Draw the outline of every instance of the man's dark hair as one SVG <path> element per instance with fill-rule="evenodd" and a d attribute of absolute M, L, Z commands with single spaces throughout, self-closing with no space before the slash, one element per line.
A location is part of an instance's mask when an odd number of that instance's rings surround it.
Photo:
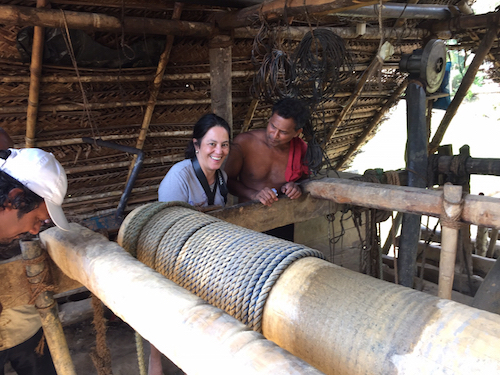
<path fill-rule="evenodd" d="M 25 214 L 35 209 L 43 202 L 43 198 L 33 192 L 21 183 L 3 171 L 0 171 L 0 205 L 3 209 L 7 203 L 11 203 L 13 208 L 18 210 L 18 218 L 21 218 Z M 17 195 L 13 200 L 10 200 L 8 194 L 15 188 L 21 189 L 22 193 Z M 0 151 L 0 157 L 3 157 L 7 151 Z"/>
<path fill-rule="evenodd" d="M 272 111 L 273 114 L 276 113 L 281 117 L 287 119 L 292 118 L 295 122 L 295 130 L 303 129 L 307 125 L 310 120 L 310 113 L 309 109 L 305 106 L 303 102 L 297 99 L 293 98 L 283 98 L 274 104 Z"/>

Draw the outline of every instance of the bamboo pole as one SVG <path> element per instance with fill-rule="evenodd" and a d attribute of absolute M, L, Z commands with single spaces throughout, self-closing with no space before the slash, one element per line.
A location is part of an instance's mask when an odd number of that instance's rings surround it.
<path fill-rule="evenodd" d="M 366 82 L 380 67 L 384 60 L 377 54 L 375 58 L 372 61 L 369 67 L 363 74 L 358 82 L 354 91 L 351 96 L 334 123 L 331 127 L 325 139 L 324 148 L 330 142 L 341 123 L 345 118 L 357 100 L 360 96 Z"/>
<path fill-rule="evenodd" d="M 81 138 L 70 138 L 68 139 L 63 139 L 47 141 L 41 141 L 37 142 L 37 146 L 41 148 L 46 147 L 62 146 L 66 145 L 79 144 L 84 144 Z M 184 130 L 177 130 L 175 131 L 153 132 L 149 132 L 149 136 L 155 138 L 155 137 L 182 138 L 189 137 L 192 135 L 192 131 Z M 103 136 L 99 137 L 100 140 L 107 141 L 116 140 L 133 139 L 138 137 L 140 133 L 135 133 L 131 134 L 118 134 Z"/>
<path fill-rule="evenodd" d="M 222 29 L 232 29 L 239 27 L 252 25 L 256 19 L 264 20 L 268 21 L 283 18 L 292 17 L 306 13 L 311 15 L 321 13 L 328 12 L 329 14 L 349 9 L 354 9 L 364 6 L 376 4 L 380 0 L 364 0 L 361 2 L 354 0 L 338 0 L 334 1 L 330 0 L 272 0 L 248 7 L 238 11 L 221 14 L 216 18 L 218 26 Z"/>
<path fill-rule="evenodd" d="M 100 75 L 82 76 L 78 77 L 74 76 L 45 76 L 41 77 L 41 83 L 76 83 L 81 82 L 85 83 L 104 82 L 108 82 L 115 83 L 127 81 L 128 82 L 138 82 L 153 81 L 156 76 L 152 74 L 150 75 L 118 75 L 114 76 L 108 75 Z M 186 73 L 164 74 L 162 78 L 165 81 L 194 80 L 210 80 L 210 72 L 206 73 Z M 19 76 L 0 76 L 0 82 L 5 83 L 29 83 L 29 77 Z M 254 75 L 254 71 L 232 71 L 231 74 L 232 78 L 249 78 Z M 357 70 L 362 70 L 362 66 L 359 65 Z M 125 72 L 128 69 L 124 69 Z"/>
<path fill-rule="evenodd" d="M 147 106 L 149 101 L 117 101 L 119 102 L 99 103 L 89 103 L 86 107 L 90 110 L 94 110 L 114 108 L 122 108 L 142 106 Z M 157 106 L 192 105 L 211 104 L 211 99 L 172 99 L 170 100 L 158 100 L 156 103 Z M 39 107 L 39 112 L 50 112 L 73 111 L 80 111 L 84 109 L 84 103 L 79 103 L 77 104 L 43 105 Z M 13 114 L 26 112 L 27 106 L 17 106 L 15 107 L 0 107 L 0 114 Z M 242 97 L 238 97 L 233 99 L 234 102 L 242 103 L 249 102 L 251 98 Z"/>
<path fill-rule="evenodd" d="M 122 162 L 118 162 L 108 163 L 96 165 L 92 165 L 77 167 L 65 167 L 66 174 L 71 174 L 87 172 L 95 171 L 128 167 L 131 162 L 129 161 Z M 176 162 L 184 159 L 184 154 L 174 154 L 170 155 L 166 155 L 159 157 L 149 158 L 143 162 L 144 165 L 151 164 L 155 164 L 171 162 Z"/>
<path fill-rule="evenodd" d="M 348 204 L 365 207 L 427 215 L 435 217 L 441 217 L 442 197 L 442 191 L 410 187 L 387 185 L 332 178 L 325 178 L 320 180 L 311 180 L 301 184 L 304 192 L 309 193 L 316 198 L 328 199 L 341 204 Z M 463 197 L 464 203 L 461 217 L 462 221 L 472 224 L 500 228 L 500 199 L 496 198 L 468 194 Z"/>
<path fill-rule="evenodd" d="M 27 110 L 26 131 L 25 143 L 27 148 L 35 147 L 36 126 L 39 102 L 40 80 L 42 72 L 44 41 L 44 28 L 39 26 L 34 26 L 33 36 L 32 51 L 30 69 L 30 78 L 28 102 Z M 49 4 L 49 0 L 37 0 L 36 8 L 45 8 Z"/>
<path fill-rule="evenodd" d="M 248 131 L 252 120 L 256 109 L 258 105 L 259 101 L 258 99 L 253 99 L 250 105 L 246 115 L 242 126 L 241 133 Z"/>
<path fill-rule="evenodd" d="M 56 28 L 65 28 L 66 24 L 69 29 L 80 29 L 92 32 L 98 31 L 113 32 L 124 32 L 128 34 L 140 34 L 138 35 L 150 34 L 199 37 L 204 38 L 211 36 L 214 32 L 214 27 L 210 24 L 206 23 L 174 20 L 169 20 L 135 17 L 124 17 L 123 23 L 116 17 L 103 14 L 68 11 L 47 9 L 35 9 L 27 7 L 6 5 L 0 5 L 0 23 L 9 25 L 28 26 L 38 26 Z"/>
<path fill-rule="evenodd" d="M 450 123 L 454 117 L 474 80 L 476 75 L 486 56 L 489 52 L 497 36 L 499 25 L 497 24 L 491 26 L 483 38 L 480 45 L 477 50 L 474 58 L 467 70 L 457 91 L 444 116 L 429 145 L 429 154 L 434 154 L 439 146 Z"/>
<path fill-rule="evenodd" d="M 155 76 L 150 93 L 148 103 L 143 120 L 139 136 L 135 147 L 140 150 L 142 150 L 144 145 L 151 120 L 157 101 L 158 94 L 162 83 L 165 70 L 168 63 L 175 36 L 169 34 L 166 39 L 166 45 L 164 50 L 160 57 Z M 182 12 L 183 4 L 178 2 L 176 2 L 173 9 L 172 20 L 179 20 Z M 129 168 L 127 179 L 127 184 L 133 169 L 136 163 L 138 155 L 134 155 L 134 157 Z"/>
<path fill-rule="evenodd" d="M 49 290 L 40 293 L 37 297 L 35 303 L 37 309 L 40 314 L 43 329 L 56 371 L 58 375 L 77 375 L 71 358 L 61 322 L 59 319 L 57 304 L 53 297 L 53 292 Z M 25 266 L 27 275 L 30 279 L 30 283 L 33 290 L 50 287 L 47 283 L 46 276 L 49 274 L 47 269 L 48 265 L 46 260 L 38 263 L 29 263 Z M 43 253 L 39 240 L 34 240 L 30 241 L 20 241 L 23 259 L 26 261 L 32 261 L 41 257 Z"/>
<path fill-rule="evenodd" d="M 440 260 L 439 273 L 438 297 L 447 299 L 451 299 L 452 288 L 455 269 L 455 262 L 457 249 L 459 226 L 458 220 L 461 214 L 461 210 L 462 186 L 447 184 L 443 187 L 443 214 L 441 217 L 442 233 L 442 239 Z"/>
<path fill-rule="evenodd" d="M 377 114 L 373 118 L 370 123 L 356 141 L 351 147 L 348 151 L 336 165 L 335 169 L 340 169 L 358 149 L 362 146 L 373 130 L 379 123 L 382 118 L 400 97 L 405 90 L 408 84 L 408 79 L 405 79 L 394 92 Z"/>

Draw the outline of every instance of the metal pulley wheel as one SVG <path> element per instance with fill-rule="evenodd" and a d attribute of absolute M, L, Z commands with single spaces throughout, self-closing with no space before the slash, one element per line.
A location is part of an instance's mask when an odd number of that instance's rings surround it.
<path fill-rule="evenodd" d="M 407 72 L 416 75 L 425 83 L 426 92 L 430 94 L 436 92 L 439 88 L 445 75 L 446 55 L 446 48 L 444 42 L 438 39 L 433 39 L 428 42 L 423 50 L 421 49 L 416 50 L 411 54 L 407 54 L 403 55 L 399 64 L 400 71 Z"/>

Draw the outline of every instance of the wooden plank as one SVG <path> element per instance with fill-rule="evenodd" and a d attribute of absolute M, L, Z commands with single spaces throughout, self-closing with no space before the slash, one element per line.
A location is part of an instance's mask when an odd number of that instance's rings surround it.
<path fill-rule="evenodd" d="M 411 187 L 386 185 L 333 178 L 324 178 L 326 179 L 307 181 L 301 185 L 304 191 L 310 193 L 313 197 L 332 200 L 341 204 L 350 204 L 364 207 L 405 212 L 440 217 L 442 206 L 442 191 Z M 463 222 L 490 227 L 500 228 L 500 199 L 496 198 L 468 194 L 464 196 L 464 205 L 461 217 Z"/>
<path fill-rule="evenodd" d="M 31 293 L 26 276 L 26 269 L 24 264 L 20 255 L 0 263 L 0 280 L 2 280 L 2 288 L 0 288 L 0 301 L 5 309 L 10 308 L 28 303 L 31 297 Z M 67 277 L 59 268 L 52 263 L 51 272 L 56 287 L 55 294 L 78 288 L 82 286 L 80 283 Z"/>
<path fill-rule="evenodd" d="M 214 113 L 227 121 L 232 131 L 232 83 L 231 79 L 232 61 L 232 41 L 230 37 L 225 35 L 220 35 L 213 38 L 210 42 L 209 54 L 210 66 L 211 106 Z M 230 138 L 233 136 L 230 133 Z"/>
<path fill-rule="evenodd" d="M 299 199 L 291 200 L 286 197 L 282 197 L 270 207 L 265 206 L 258 202 L 247 202 L 214 211 L 208 212 L 208 214 L 228 222 L 250 229 L 261 232 L 278 227 L 293 223 L 302 222 L 314 218 L 336 212 L 338 205 L 327 200 L 314 198 L 308 194 L 303 194 Z"/>
<path fill-rule="evenodd" d="M 217 19 L 218 26 L 222 29 L 230 29 L 239 27 L 252 25 L 257 19 L 268 21 L 287 18 L 305 14 L 318 14 L 327 12 L 330 14 L 350 9 L 354 9 L 365 6 L 376 4 L 380 2 L 379 0 L 284 0 L 274 0 L 269 1 L 237 11 L 220 15 Z"/>

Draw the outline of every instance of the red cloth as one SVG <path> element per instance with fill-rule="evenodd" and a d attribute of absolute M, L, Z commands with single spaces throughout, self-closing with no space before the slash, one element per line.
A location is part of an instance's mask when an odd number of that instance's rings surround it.
<path fill-rule="evenodd" d="M 307 144 L 301 139 L 295 136 L 290 142 L 290 146 L 289 155 L 285 176 L 287 182 L 296 181 L 301 178 L 305 174 L 310 174 L 309 168 L 303 164 L 303 158 L 306 153 L 307 148 Z"/>

